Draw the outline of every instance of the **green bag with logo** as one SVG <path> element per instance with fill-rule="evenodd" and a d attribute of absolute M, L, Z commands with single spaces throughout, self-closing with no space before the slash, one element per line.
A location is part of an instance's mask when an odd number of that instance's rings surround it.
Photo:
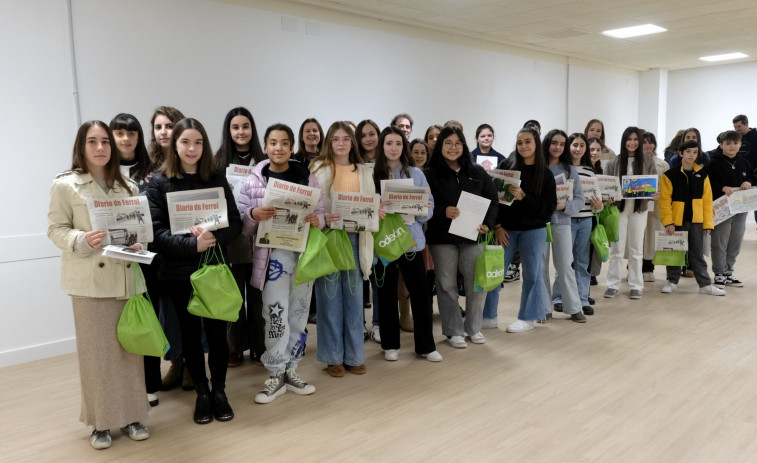
<path fill-rule="evenodd" d="M 316 227 L 311 226 L 309 229 L 306 247 L 305 251 L 301 254 L 296 267 L 294 281 L 295 286 L 308 282 L 325 275 L 333 273 L 338 271 L 326 246 L 328 240 L 327 236 Z M 350 256 L 352 251 L 350 246 Z"/>
<path fill-rule="evenodd" d="M 596 227 L 591 231 L 590 238 L 591 242 L 594 246 L 595 251 L 602 260 L 602 262 L 607 262 L 609 258 L 610 248 L 609 242 L 606 233 L 606 229 L 601 223 L 597 223 Z"/>
<path fill-rule="evenodd" d="M 604 226 L 608 241 L 613 242 L 617 242 L 619 239 L 619 229 L 620 213 L 618 207 L 614 205 L 607 205 L 599 212 L 598 223 Z"/>
<path fill-rule="evenodd" d="M 123 348 L 127 351 L 138 355 L 160 357 L 164 356 L 170 347 L 151 302 L 148 292 L 134 294 L 130 297 L 123 310 L 117 326 L 117 337 Z M 138 263 L 132 263 L 134 270 L 134 280 L 138 287 L 138 281 L 145 281 Z"/>
<path fill-rule="evenodd" d="M 217 245 L 205 251 L 201 267 L 189 276 L 193 289 L 193 294 L 187 308 L 190 313 L 201 317 L 236 322 L 238 318 L 243 299 L 235 280 L 229 268 L 225 263 L 221 249 Z M 209 264 L 212 256 L 219 264 Z M 216 252 L 216 248 L 221 255 L 219 260 Z"/>
<path fill-rule="evenodd" d="M 324 233 L 327 239 L 325 246 L 334 265 L 338 271 L 347 270 L 352 270 L 356 268 L 353 250 L 348 234 L 345 230 L 335 229 L 327 229 Z"/>
<path fill-rule="evenodd" d="M 493 290 L 503 282 L 505 271 L 504 247 L 497 245 L 493 245 L 493 232 L 489 231 L 486 235 L 482 251 L 476 259 L 474 279 L 474 291 L 479 292 L 485 292 Z"/>
<path fill-rule="evenodd" d="M 396 214 L 386 214 L 384 218 L 379 220 L 379 230 L 373 233 L 375 253 L 385 266 L 396 260 L 415 245 L 415 243 L 409 230 L 400 215 Z"/>

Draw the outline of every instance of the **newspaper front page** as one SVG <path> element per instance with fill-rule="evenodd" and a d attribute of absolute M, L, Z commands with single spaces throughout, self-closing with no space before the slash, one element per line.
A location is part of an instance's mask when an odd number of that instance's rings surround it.
<path fill-rule="evenodd" d="M 370 194 L 339 192 L 334 192 L 332 196 L 332 209 L 330 213 L 340 215 L 340 220 L 331 222 L 330 228 L 337 229 L 343 229 L 347 231 L 367 231 L 374 232 L 378 231 L 379 227 L 378 209 L 380 204 L 380 195 L 376 194 Z"/>
<path fill-rule="evenodd" d="M 190 227 L 199 226 L 211 231 L 228 227 L 228 213 L 224 189 L 220 187 L 167 193 L 167 197 L 171 233 L 175 235 L 189 234 Z"/>
<path fill-rule="evenodd" d="M 88 198 L 87 203 L 92 230 L 106 230 L 107 234 L 103 244 L 109 244 L 130 246 L 136 243 L 148 243 L 153 241 L 153 230 L 148 201 L 145 196 L 136 196 L 132 197 L 116 199 Z"/>
<path fill-rule="evenodd" d="M 230 164 L 226 170 L 226 176 L 227 180 L 230 185 L 236 203 L 238 203 L 243 181 L 252 173 L 254 166 L 247 166 L 234 164 Z"/>
<path fill-rule="evenodd" d="M 491 177 L 496 190 L 497 190 L 498 200 L 499 203 L 508 206 L 512 204 L 515 198 L 510 191 L 510 185 L 520 186 L 520 171 L 512 170 L 495 170 L 497 169 L 487 172 Z"/>
<path fill-rule="evenodd" d="M 321 194 L 320 189 L 272 178 L 268 181 L 263 201 L 263 207 L 275 207 L 275 215 L 269 220 L 259 222 L 255 244 L 260 247 L 278 248 L 302 253 L 306 247 L 309 228 L 310 224 L 304 221 L 305 217 L 314 212 Z"/>

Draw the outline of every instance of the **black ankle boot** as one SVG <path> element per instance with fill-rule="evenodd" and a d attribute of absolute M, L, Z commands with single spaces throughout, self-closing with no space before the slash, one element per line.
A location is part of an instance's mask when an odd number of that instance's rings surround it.
<path fill-rule="evenodd" d="M 213 415 L 211 405 L 210 390 L 207 382 L 195 385 L 197 396 L 194 413 L 194 421 L 198 424 L 206 424 L 213 421 Z"/>
<path fill-rule="evenodd" d="M 228 402 L 225 392 L 225 385 L 221 384 L 215 384 L 214 382 L 211 394 L 211 406 L 214 417 L 219 421 L 229 421 L 234 418 L 234 413 Z"/>

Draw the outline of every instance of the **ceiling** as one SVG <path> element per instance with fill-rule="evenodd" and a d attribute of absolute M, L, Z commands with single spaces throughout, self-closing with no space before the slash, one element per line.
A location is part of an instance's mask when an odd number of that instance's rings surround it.
<path fill-rule="evenodd" d="M 645 70 L 657 68 L 672 70 L 713 65 L 698 60 L 702 56 L 740 51 L 750 56 L 742 61 L 757 60 L 757 2 L 752 0 L 516 0 L 291 0 L 291 2 L 430 30 L 503 45 L 519 47 L 636 70 Z M 599 34 L 604 30 L 636 25 L 652 23 L 669 30 L 659 34 L 629 39 L 615 39 Z"/>

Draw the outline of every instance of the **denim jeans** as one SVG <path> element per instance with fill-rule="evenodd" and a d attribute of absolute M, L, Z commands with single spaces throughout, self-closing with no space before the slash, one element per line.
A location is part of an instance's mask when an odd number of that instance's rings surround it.
<path fill-rule="evenodd" d="M 578 292 L 575 275 L 573 268 L 573 256 L 572 233 L 571 224 L 556 224 L 551 224 L 553 242 L 545 247 L 542 254 L 542 283 L 544 287 L 544 304 L 547 314 L 552 312 L 553 301 L 549 273 L 549 267 L 550 247 L 553 253 L 553 263 L 556 271 L 555 280 L 559 285 L 563 307 L 563 311 L 567 314 L 572 314 L 580 312 L 582 308 Z"/>
<path fill-rule="evenodd" d="M 522 284 L 520 306 L 518 319 L 526 321 L 539 320 L 545 317 L 544 304 L 544 288 L 541 279 L 542 254 L 546 243 L 546 228 L 521 231 L 509 231 L 509 246 L 505 248 L 505 269 L 511 263 L 515 254 L 519 251 L 522 265 L 521 274 Z M 484 319 L 496 319 L 499 299 L 500 285 L 487 294 L 484 309 Z"/>
<path fill-rule="evenodd" d="M 578 293 L 582 307 L 589 306 L 588 300 L 590 287 L 590 274 L 588 270 L 591 254 L 590 237 L 592 229 L 592 217 L 572 218 L 571 223 L 573 266 Z M 553 286 L 552 295 L 552 303 L 562 303 L 562 292 L 560 279 L 556 278 Z"/>
<path fill-rule="evenodd" d="M 328 365 L 338 365 L 359 366 L 365 363 L 364 346 L 363 323 L 364 315 L 362 290 L 363 292 L 362 274 L 359 261 L 359 242 L 357 233 L 348 233 L 353 251 L 356 269 L 347 271 L 340 271 L 317 279 L 315 285 L 318 308 L 317 329 L 317 360 Z"/>

